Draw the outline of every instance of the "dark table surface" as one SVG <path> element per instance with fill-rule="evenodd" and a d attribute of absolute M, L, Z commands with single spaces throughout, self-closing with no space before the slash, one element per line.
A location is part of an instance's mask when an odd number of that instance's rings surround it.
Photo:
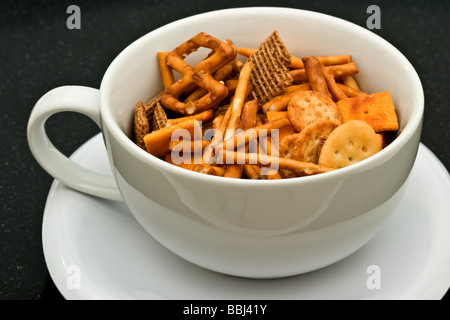
<path fill-rule="evenodd" d="M 193 0 L 187 1 L 102 0 L 98 1 L 1 1 L 0 3 L 0 249 L 0 299 L 63 299 L 54 284 L 47 269 L 43 254 L 41 228 L 46 199 L 53 180 L 35 161 L 29 150 L 26 138 L 27 121 L 34 103 L 46 92 L 61 85 L 74 84 L 98 88 L 105 70 L 117 54 L 130 43 L 145 34 L 168 23 L 190 15 L 224 8 L 248 6 L 279 6 L 306 9 L 333 15 L 365 27 L 369 14 L 365 13 L 370 4 L 378 5 L 381 10 L 381 29 L 371 30 L 399 48 L 417 70 L 423 84 L 426 102 L 422 141 L 440 160 L 448 170 L 450 166 L 450 118 L 449 57 L 450 1 L 352 1 L 338 0 L 254 1 L 250 0 L 206 1 Z M 100 131 L 96 125 L 85 117 L 75 114 L 65 113 L 51 117 L 47 124 L 48 134 L 56 146 L 68 156 L 87 140 Z M 69 30 L 66 25 L 67 7 L 73 3 L 81 8 L 81 29 Z"/>

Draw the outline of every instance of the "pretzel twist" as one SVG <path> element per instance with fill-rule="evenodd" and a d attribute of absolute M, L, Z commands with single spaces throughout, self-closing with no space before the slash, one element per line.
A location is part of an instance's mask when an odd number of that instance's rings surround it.
<path fill-rule="evenodd" d="M 225 65 L 235 59 L 237 51 L 231 40 L 221 41 L 208 34 L 202 32 L 183 43 L 167 55 L 166 62 L 168 66 L 182 75 L 182 78 L 167 88 L 162 95 L 161 99 L 161 103 L 167 108 L 183 115 L 190 115 L 198 113 L 214 107 L 221 101 L 228 96 L 229 91 L 227 87 L 213 78 L 212 74 Z M 212 54 L 200 62 L 194 67 L 183 60 L 193 52 L 198 50 L 201 46 L 212 50 Z M 179 100 L 180 95 L 196 86 L 204 89 L 209 92 L 199 99 L 185 103 Z"/>

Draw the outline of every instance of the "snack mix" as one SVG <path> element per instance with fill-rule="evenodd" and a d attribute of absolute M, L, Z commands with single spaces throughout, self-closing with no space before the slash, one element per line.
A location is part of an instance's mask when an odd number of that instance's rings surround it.
<path fill-rule="evenodd" d="M 295 57 L 288 51 L 276 29 L 258 48 L 236 48 L 231 40 L 223 41 L 203 32 L 196 35 L 169 52 L 159 52 L 157 57 L 164 89 L 148 102 L 138 101 L 134 113 L 134 142 L 145 151 L 174 165 L 201 173 L 232 178 L 253 179 L 285 179 L 323 173 L 351 165 L 372 156 L 389 144 L 396 135 L 399 128 L 395 107 L 388 91 L 368 94 L 360 89 L 354 77 L 359 71 L 351 55 Z M 194 66 L 187 63 L 185 58 L 200 48 L 210 49 L 210 53 Z"/>

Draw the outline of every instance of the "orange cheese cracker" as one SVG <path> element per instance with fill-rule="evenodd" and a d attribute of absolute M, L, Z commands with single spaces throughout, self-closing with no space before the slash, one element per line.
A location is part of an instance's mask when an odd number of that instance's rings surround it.
<path fill-rule="evenodd" d="M 179 132 L 181 136 L 184 134 L 193 140 L 195 136 L 195 130 L 200 130 L 201 135 L 201 130 L 199 122 L 193 119 L 187 121 L 183 122 L 167 127 L 152 132 L 148 134 L 143 138 L 147 151 L 151 154 L 157 157 L 161 157 L 165 155 L 170 151 L 169 146 L 170 142 L 172 138 L 172 134 L 178 130 L 186 130 Z"/>
<path fill-rule="evenodd" d="M 395 111 L 395 107 L 392 101 L 389 91 L 383 91 L 385 92 L 376 93 L 364 96 L 355 97 L 341 100 L 337 102 L 337 105 L 343 118 L 343 122 L 345 123 L 351 120 L 362 120 L 368 124 L 377 132 L 398 130 L 398 119 Z"/>

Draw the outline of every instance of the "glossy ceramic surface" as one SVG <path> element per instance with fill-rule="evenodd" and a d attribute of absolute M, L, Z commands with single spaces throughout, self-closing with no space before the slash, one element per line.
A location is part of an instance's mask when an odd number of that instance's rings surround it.
<path fill-rule="evenodd" d="M 344 258 L 365 244 L 378 232 L 401 200 L 419 146 L 423 109 L 423 93 L 420 81 L 413 67 L 397 49 L 368 30 L 334 17 L 308 11 L 280 8 L 241 8 L 213 12 L 183 19 L 151 32 L 130 45 L 116 58 L 108 69 L 97 94 L 89 88 L 60 88 L 43 98 L 30 119 L 29 133 L 32 149 L 38 159 L 42 148 L 49 151 L 40 162 L 49 172 L 60 163 L 66 163 L 53 173 L 61 181 L 79 190 L 111 199 L 123 199 L 142 226 L 167 248 L 191 262 L 219 272 L 245 277 L 266 278 L 289 276 L 317 269 Z M 360 71 L 356 78 L 365 92 L 390 91 L 397 109 L 400 122 L 400 134 L 392 144 L 374 156 L 352 166 L 326 174 L 280 181 L 243 181 L 205 175 L 175 167 L 148 154 L 131 142 L 133 109 L 138 100 L 148 100 L 162 89 L 156 57 L 156 52 L 170 50 L 202 30 L 221 39 L 231 39 L 237 46 L 256 47 L 276 28 L 279 32 L 289 51 L 296 56 L 351 54 Z M 63 174 L 70 168 L 69 160 L 47 155 L 56 153 L 44 139 L 43 119 L 65 108 L 57 108 L 58 97 L 64 93 L 69 97 L 70 109 L 86 113 L 101 125 L 110 164 L 120 191 L 105 176 L 77 169 L 74 175 Z M 81 108 L 85 104 L 96 100 L 96 94 L 100 105 Z M 49 96 L 54 104 L 48 105 Z"/>
<path fill-rule="evenodd" d="M 366 245 L 346 258 L 320 270 L 296 276 L 278 279 L 258 280 L 229 276 L 204 269 L 186 261 L 163 247 L 143 229 L 123 202 L 112 201 L 90 196 L 73 190 L 56 181 L 52 185 L 44 212 L 42 231 L 44 253 L 51 276 L 62 295 L 68 299 L 223 299 L 230 300 L 291 299 L 441 299 L 450 286 L 450 197 L 450 176 L 438 159 L 422 144 L 403 198 L 380 232 Z M 73 159 L 84 166 L 103 173 L 110 173 L 106 152 L 100 134 L 84 144 L 74 155 Z M 78 276 L 79 281 L 71 281 Z"/>

